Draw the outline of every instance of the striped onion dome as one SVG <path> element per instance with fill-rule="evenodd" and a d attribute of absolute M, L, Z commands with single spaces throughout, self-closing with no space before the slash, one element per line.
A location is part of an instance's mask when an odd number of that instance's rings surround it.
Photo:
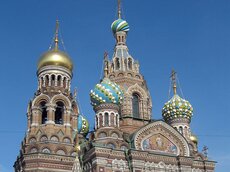
<path fill-rule="evenodd" d="M 125 20 L 121 19 L 119 19 L 115 20 L 111 25 L 111 28 L 114 35 L 116 32 L 122 31 L 127 32 L 129 31 L 129 26 L 127 22 Z"/>

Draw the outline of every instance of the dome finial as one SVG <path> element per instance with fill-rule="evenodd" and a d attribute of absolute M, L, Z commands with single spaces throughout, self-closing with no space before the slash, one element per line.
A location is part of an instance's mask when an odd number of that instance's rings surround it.
<path fill-rule="evenodd" d="M 57 18 L 56 23 L 55 36 L 54 43 L 55 41 L 55 45 L 54 49 L 57 50 L 58 50 L 58 41 L 59 43 L 58 36 L 59 26 L 59 22 Z"/>
<path fill-rule="evenodd" d="M 118 18 L 121 19 L 121 0 L 118 0 Z"/>
<path fill-rule="evenodd" d="M 108 68 L 109 64 L 107 63 L 109 63 L 108 58 L 108 54 L 106 51 L 104 54 L 104 78 L 107 78 L 108 76 Z"/>
<path fill-rule="evenodd" d="M 172 69 L 171 80 L 172 78 L 173 92 L 175 96 L 177 94 L 177 90 L 176 79 L 176 73 L 174 69 Z"/>

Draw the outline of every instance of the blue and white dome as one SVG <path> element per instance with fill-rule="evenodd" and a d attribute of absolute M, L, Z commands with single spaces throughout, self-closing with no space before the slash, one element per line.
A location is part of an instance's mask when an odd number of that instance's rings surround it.
<path fill-rule="evenodd" d="M 86 118 L 81 115 L 79 115 L 78 118 L 78 133 L 83 134 L 87 134 L 89 130 L 89 124 Z"/>
<path fill-rule="evenodd" d="M 123 99 L 123 92 L 117 84 L 111 81 L 108 78 L 104 78 L 101 83 L 97 84 L 93 90 L 91 90 L 90 95 L 91 103 L 94 107 L 104 103 L 111 103 L 119 105 L 122 103 Z"/>

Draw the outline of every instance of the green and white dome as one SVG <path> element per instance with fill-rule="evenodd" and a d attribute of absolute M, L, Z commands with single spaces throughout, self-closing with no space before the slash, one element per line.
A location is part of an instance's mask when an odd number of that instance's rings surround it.
<path fill-rule="evenodd" d="M 193 114 L 193 110 L 192 106 L 187 100 L 183 99 L 176 94 L 166 103 L 165 104 L 162 110 L 162 115 L 164 119 L 166 122 L 171 121 L 175 119 L 179 119 L 181 118 L 188 119 L 189 123 L 191 120 L 191 118 Z"/>
<path fill-rule="evenodd" d="M 119 18 L 120 19 L 115 20 L 111 25 L 111 28 L 114 35 L 116 32 L 122 31 L 127 32 L 129 31 L 129 27 L 128 23 L 124 20 Z"/>

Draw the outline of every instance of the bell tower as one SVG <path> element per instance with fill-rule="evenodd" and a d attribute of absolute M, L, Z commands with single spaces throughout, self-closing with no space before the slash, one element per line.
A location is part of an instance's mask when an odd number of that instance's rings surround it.
<path fill-rule="evenodd" d="M 128 48 L 126 44 L 127 35 L 129 30 L 129 26 L 127 22 L 121 18 L 120 0 L 118 0 L 118 19 L 113 22 L 111 26 L 112 32 L 116 41 L 116 43 L 111 62 L 106 57 L 104 60 L 104 70 L 109 79 L 119 85 L 124 93 L 124 100 L 121 106 L 120 127 L 124 132 L 130 133 L 142 126 L 147 124 L 150 121 L 152 113 L 152 102 L 150 94 L 145 80 L 139 69 L 139 62 L 132 57 L 129 53 Z"/>
<path fill-rule="evenodd" d="M 29 102 L 27 110 L 27 132 L 21 144 L 20 154 L 18 156 L 14 165 L 15 172 L 28 171 L 71 171 L 76 154 L 74 147 L 74 140 L 73 136 L 77 129 L 77 118 L 79 113 L 78 106 L 73 95 L 71 94 L 70 90 L 72 75 L 73 64 L 71 58 L 64 52 L 59 49 L 59 37 L 58 33 L 59 29 L 59 23 L 57 20 L 55 35 L 53 45 L 47 52 L 42 55 L 38 63 L 37 75 L 38 79 L 38 88 L 33 99 Z"/>

